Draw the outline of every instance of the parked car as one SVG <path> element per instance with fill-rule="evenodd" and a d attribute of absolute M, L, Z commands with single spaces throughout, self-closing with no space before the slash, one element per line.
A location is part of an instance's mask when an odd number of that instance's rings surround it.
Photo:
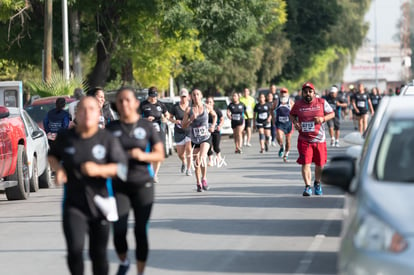
<path fill-rule="evenodd" d="M 48 160 L 48 150 L 49 148 L 47 135 L 29 115 L 25 110 L 17 108 L 9 108 L 11 115 L 19 115 L 23 121 L 25 130 L 27 147 L 26 150 L 29 166 L 30 184 L 30 192 L 36 192 L 39 188 L 48 188 L 52 186 L 51 169 Z"/>
<path fill-rule="evenodd" d="M 214 97 L 214 105 L 219 109 L 220 109 L 223 115 L 224 119 L 224 123 L 221 129 L 221 134 L 224 135 L 231 135 L 233 134 L 233 130 L 231 127 L 231 121 L 227 116 L 227 107 L 230 103 L 231 101 L 228 96 L 223 96 L 221 97 Z"/>
<path fill-rule="evenodd" d="M 49 97 L 45 97 L 34 100 L 30 105 L 28 105 L 24 108 L 33 120 L 38 124 L 41 129 L 44 129 L 43 124 L 43 120 L 46 116 L 47 113 L 51 110 L 56 107 L 56 99 L 61 97 L 65 98 L 66 102 L 66 105 L 65 110 L 68 110 L 68 104 L 74 101 L 76 101 L 76 99 L 69 96 L 53 96 Z"/>
<path fill-rule="evenodd" d="M 0 190 L 4 191 L 8 200 L 18 200 L 27 199 L 30 192 L 29 171 L 29 167 L 26 149 L 26 137 L 24 129 L 24 125 L 21 117 L 17 114 L 10 113 L 9 108 L 0 105 L 0 186 Z"/>
<path fill-rule="evenodd" d="M 412 82 L 408 83 L 404 86 L 402 88 L 400 92 L 400 96 L 414 96 L 414 79 Z"/>
<path fill-rule="evenodd" d="M 411 257 L 414 253 L 414 221 L 412 217 L 414 185 L 414 170 L 411 166 L 414 162 L 414 111 L 412 101 L 402 97 L 386 97 L 382 99 L 369 129 L 365 134 L 365 139 L 360 156 L 357 161 L 354 157 L 344 156 L 334 157 L 324 168 L 322 174 L 322 182 L 339 187 L 347 192 L 338 261 L 338 274 L 414 274 L 414 262 Z"/>

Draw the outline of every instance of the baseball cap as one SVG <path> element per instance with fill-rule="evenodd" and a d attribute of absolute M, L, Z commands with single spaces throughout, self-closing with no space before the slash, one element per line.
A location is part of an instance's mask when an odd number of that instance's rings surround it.
<path fill-rule="evenodd" d="M 306 88 L 312 88 L 310 89 L 315 90 L 314 85 L 310 82 L 305 82 L 302 87 L 302 90 Z"/>
<path fill-rule="evenodd" d="M 338 92 L 338 88 L 334 86 L 333 85 L 330 89 L 331 94 L 332 93 L 334 93 Z"/>
<path fill-rule="evenodd" d="M 188 90 L 186 88 L 182 88 L 180 91 L 180 97 L 188 96 L 189 94 Z"/>
<path fill-rule="evenodd" d="M 148 92 L 148 96 L 151 97 L 156 97 L 158 96 L 158 92 L 156 88 L 154 87 L 150 87 L 152 88 L 149 88 Z"/>
<path fill-rule="evenodd" d="M 288 89 L 287 88 L 283 88 L 279 91 L 282 93 L 288 93 Z"/>

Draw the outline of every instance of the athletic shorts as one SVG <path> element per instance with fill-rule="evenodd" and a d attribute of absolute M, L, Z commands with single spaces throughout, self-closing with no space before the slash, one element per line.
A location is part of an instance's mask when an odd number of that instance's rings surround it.
<path fill-rule="evenodd" d="M 252 128 L 253 124 L 253 119 L 245 119 L 245 129 L 250 128 Z"/>
<path fill-rule="evenodd" d="M 200 148 L 200 145 L 203 143 L 208 143 L 211 147 L 211 139 L 212 141 L 211 134 L 210 136 L 207 140 L 203 141 L 199 144 L 194 143 L 192 142 L 191 144 L 193 148 Z"/>
<path fill-rule="evenodd" d="M 328 126 L 328 128 L 334 128 L 334 130 L 340 130 L 340 120 L 339 118 L 335 116 L 333 119 L 329 120 L 326 122 Z"/>
<path fill-rule="evenodd" d="M 244 120 L 239 120 L 235 121 L 237 120 L 232 120 L 231 123 L 231 128 L 234 129 L 239 126 L 244 126 Z"/>
<path fill-rule="evenodd" d="M 297 159 L 297 163 L 302 165 L 307 164 L 315 163 L 315 165 L 319 166 L 323 166 L 327 161 L 327 149 L 326 142 L 319 143 L 317 142 L 313 143 L 309 143 L 305 141 L 299 140 L 298 139 L 297 147 L 299 155 L 299 158 Z"/>
<path fill-rule="evenodd" d="M 288 122 L 290 123 L 276 123 L 276 129 L 283 131 L 285 135 L 291 134 L 293 130 L 292 122 Z"/>
<path fill-rule="evenodd" d="M 259 129 L 263 128 L 269 130 L 271 129 L 271 122 L 267 122 L 267 121 L 262 122 L 256 121 L 256 128 Z"/>
<path fill-rule="evenodd" d="M 191 141 L 191 138 L 187 136 L 185 136 L 184 139 L 181 140 L 177 142 L 176 140 L 176 145 L 185 145 L 186 143 Z"/>

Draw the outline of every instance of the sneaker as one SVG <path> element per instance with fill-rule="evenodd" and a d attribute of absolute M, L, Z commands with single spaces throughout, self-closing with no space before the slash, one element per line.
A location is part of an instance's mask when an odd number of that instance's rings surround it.
<path fill-rule="evenodd" d="M 311 196 L 312 194 L 312 190 L 311 186 L 307 185 L 309 186 L 306 186 L 304 192 L 303 191 L 303 196 Z"/>
<path fill-rule="evenodd" d="M 199 184 L 197 184 L 197 192 L 203 192 L 202 186 Z"/>
<path fill-rule="evenodd" d="M 322 195 L 323 193 L 322 188 L 320 183 L 316 184 L 315 182 L 314 187 L 315 191 L 315 195 Z"/>
<path fill-rule="evenodd" d="M 269 148 L 268 149 L 268 144 L 269 143 L 265 142 L 265 151 L 267 152 Z"/>
<path fill-rule="evenodd" d="M 186 172 L 186 176 L 192 176 L 192 172 L 191 169 L 187 169 Z"/>
<path fill-rule="evenodd" d="M 336 139 L 334 147 L 335 146 L 336 147 L 340 147 L 338 139 L 337 141 Z"/>
<path fill-rule="evenodd" d="M 185 170 L 186 168 L 184 163 L 182 163 L 181 168 L 181 173 L 185 173 Z"/>
<path fill-rule="evenodd" d="M 262 148 L 260 151 L 261 155 L 264 151 Z"/>
<path fill-rule="evenodd" d="M 130 266 L 129 261 L 128 264 L 124 265 L 120 264 L 118 268 L 118 270 L 116 274 L 117 275 L 123 275 L 127 274 L 128 271 Z"/>
<path fill-rule="evenodd" d="M 157 183 L 159 182 L 159 180 L 158 176 L 154 176 L 154 182 Z"/>
<path fill-rule="evenodd" d="M 207 180 L 206 179 L 202 179 L 202 186 L 203 190 L 207 191 L 208 189 L 209 191 L 209 185 L 208 187 Z"/>
<path fill-rule="evenodd" d="M 251 147 L 253 145 L 251 143 L 247 143 L 246 145 L 247 147 Z"/>
<path fill-rule="evenodd" d="M 332 137 L 330 145 L 333 146 L 335 146 L 335 139 L 333 138 Z"/>
<path fill-rule="evenodd" d="M 288 155 L 284 155 L 286 156 L 283 156 L 283 160 L 284 162 L 288 162 Z"/>
<path fill-rule="evenodd" d="M 282 148 L 281 146 L 278 153 L 279 157 L 282 157 L 284 152 L 283 146 Z"/>
<path fill-rule="evenodd" d="M 276 147 L 276 143 L 274 141 L 271 143 L 272 147 Z"/>

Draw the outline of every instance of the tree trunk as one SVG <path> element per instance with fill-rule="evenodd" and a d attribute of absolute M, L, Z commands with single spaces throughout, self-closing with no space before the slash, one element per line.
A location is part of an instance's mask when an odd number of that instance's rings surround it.
<path fill-rule="evenodd" d="M 122 81 L 122 85 L 132 85 L 133 83 L 133 66 L 131 58 L 128 58 L 128 59 L 122 67 L 122 77 L 121 75 Z"/>
<path fill-rule="evenodd" d="M 72 43 L 72 60 L 74 76 L 76 78 L 82 79 L 82 68 L 80 52 L 80 12 L 77 10 L 71 10 L 70 13 L 70 24 Z"/>
<path fill-rule="evenodd" d="M 53 36 L 53 19 L 53 1 L 51 0 L 46 0 L 45 3 L 45 7 L 44 30 L 44 50 L 43 57 L 44 55 L 43 70 L 43 80 L 48 83 L 51 79 L 52 71 L 52 58 Z"/>
<path fill-rule="evenodd" d="M 95 65 L 92 72 L 91 73 L 88 78 L 89 86 L 92 87 L 101 86 L 99 87 L 104 87 L 106 83 L 110 73 L 110 55 L 105 49 L 105 47 L 101 41 L 100 40 L 97 44 L 97 57 Z"/>

